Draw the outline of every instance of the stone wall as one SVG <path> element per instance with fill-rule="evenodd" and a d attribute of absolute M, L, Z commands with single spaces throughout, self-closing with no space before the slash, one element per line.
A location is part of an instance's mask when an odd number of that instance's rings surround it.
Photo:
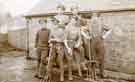
<path fill-rule="evenodd" d="M 102 12 L 101 17 L 103 20 L 102 22 L 107 25 L 111 28 L 113 28 L 112 34 L 108 37 L 107 38 L 105 41 L 106 50 L 105 61 L 105 68 L 110 70 L 122 72 L 126 73 L 135 74 L 135 11 L 126 11 L 122 12 L 117 12 L 103 13 Z"/>
<path fill-rule="evenodd" d="M 17 48 L 26 50 L 27 49 L 27 45 L 28 37 L 29 37 L 29 48 L 32 49 L 34 48 L 35 40 L 36 33 L 39 28 L 31 28 L 33 27 L 29 28 L 29 36 L 28 36 L 27 32 L 27 28 L 20 29 L 11 31 L 8 32 L 8 42 L 13 46 Z"/>
<path fill-rule="evenodd" d="M 8 41 L 10 44 L 11 45 L 16 48 L 22 49 L 26 50 L 24 49 L 27 49 L 27 30 L 25 29 L 18 29 L 20 30 L 9 31 L 8 34 Z"/>
<path fill-rule="evenodd" d="M 9 39 L 8 38 L 7 36 L 9 35 L 5 34 L 1 34 L 0 32 L 0 42 L 5 42 Z"/>

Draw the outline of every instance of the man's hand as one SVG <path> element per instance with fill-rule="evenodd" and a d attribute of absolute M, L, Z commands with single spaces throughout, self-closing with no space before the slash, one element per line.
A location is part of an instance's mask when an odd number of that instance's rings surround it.
<path fill-rule="evenodd" d="M 89 37 L 86 39 L 91 40 L 92 37 Z"/>
<path fill-rule="evenodd" d="M 38 49 L 37 48 L 33 48 L 34 51 Z"/>
<path fill-rule="evenodd" d="M 51 43 L 50 42 L 49 47 L 52 47 L 54 45 Z"/>
<path fill-rule="evenodd" d="M 68 52 L 71 56 L 72 54 L 72 49 L 70 48 L 68 48 Z"/>
<path fill-rule="evenodd" d="M 75 48 L 78 48 L 80 46 L 77 44 L 76 43 Z"/>

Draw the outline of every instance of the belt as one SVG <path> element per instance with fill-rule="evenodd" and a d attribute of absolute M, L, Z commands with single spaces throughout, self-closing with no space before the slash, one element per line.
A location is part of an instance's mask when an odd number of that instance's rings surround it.
<path fill-rule="evenodd" d="M 50 42 L 53 44 L 58 45 L 61 44 L 59 45 L 64 45 L 64 42 Z"/>

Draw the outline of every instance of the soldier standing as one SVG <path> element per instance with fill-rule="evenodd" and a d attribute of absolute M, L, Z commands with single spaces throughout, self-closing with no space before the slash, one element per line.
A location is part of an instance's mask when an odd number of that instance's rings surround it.
<path fill-rule="evenodd" d="M 57 8 L 58 12 L 58 13 L 59 14 L 54 17 L 57 22 L 57 23 L 56 27 L 51 30 L 50 38 L 49 42 L 50 44 L 50 48 L 49 57 L 47 69 L 47 78 L 44 79 L 49 80 L 51 79 L 51 72 L 53 68 L 52 69 L 53 64 L 52 62 L 57 55 L 58 59 L 58 60 L 60 68 L 60 81 L 64 81 L 64 65 L 63 61 L 64 57 L 64 41 L 65 37 L 64 39 L 65 24 L 67 23 L 65 19 L 67 19 L 67 16 L 63 15 L 65 9 L 64 5 L 60 4 L 60 6 L 59 4 Z"/>
<path fill-rule="evenodd" d="M 78 4 L 74 5 L 71 7 L 71 10 L 73 14 L 72 18 L 74 19 L 75 18 L 76 19 L 76 23 L 75 26 L 76 26 L 80 29 L 79 33 L 80 31 L 80 46 L 78 47 L 79 51 L 79 55 L 77 55 L 79 59 L 80 58 L 80 70 L 82 66 L 83 70 L 87 70 L 87 68 L 85 64 L 86 63 L 85 60 L 85 51 L 83 46 L 82 43 L 81 29 L 82 24 L 81 21 L 82 17 L 78 15 L 79 9 L 80 8 L 76 5 Z M 79 75 L 82 76 L 82 75 L 83 74 Z M 86 22 L 85 21 L 85 23 L 86 23 Z M 80 56 L 81 57 L 79 57 L 79 56 Z M 78 66 L 78 68 L 79 68 L 79 67 Z"/>
<path fill-rule="evenodd" d="M 82 45 L 82 40 L 80 26 L 80 20 L 81 18 L 78 14 L 79 9 L 77 5 L 78 4 L 76 4 L 72 6 L 71 9 L 71 10 L 73 14 L 73 16 L 71 16 L 71 20 L 67 27 L 66 28 L 65 34 L 66 40 L 65 44 L 69 55 L 70 56 L 72 57 L 72 55 L 74 59 L 72 60 L 76 60 L 72 62 L 75 62 L 77 64 L 78 72 L 79 76 L 82 76 L 81 68 L 82 66 L 84 70 L 88 70 L 87 69 L 84 62 L 85 61 L 84 54 L 84 49 Z"/>
<path fill-rule="evenodd" d="M 44 25 L 37 33 L 35 43 L 35 48 L 37 48 L 37 54 L 38 60 L 37 65 L 37 69 L 35 77 L 42 78 L 43 78 L 45 71 L 45 66 L 47 62 L 46 58 L 47 58 L 49 51 L 49 46 L 48 42 L 49 38 L 49 31 L 47 27 L 46 26 L 46 21 L 47 23 L 46 19 L 45 21 L 42 20 L 38 22 L 42 25 Z"/>
<path fill-rule="evenodd" d="M 102 21 L 98 18 L 99 16 L 99 14 L 97 13 L 93 13 L 92 20 L 91 18 L 89 29 L 93 37 L 92 40 L 92 44 L 91 42 L 92 46 L 92 50 L 93 48 L 94 52 L 92 52 L 96 54 L 94 54 L 95 56 L 95 57 L 97 60 L 99 67 L 100 73 L 100 77 L 103 78 L 104 77 L 103 73 L 104 75 L 104 56 L 105 52 L 104 43 L 104 39 L 109 35 L 112 30 L 109 30 L 108 27 L 107 27 L 100 22 Z"/>
<path fill-rule="evenodd" d="M 89 46 L 89 42 L 91 38 L 91 37 L 88 26 L 87 21 L 86 19 L 82 18 L 80 21 L 81 28 L 81 32 L 83 44 L 85 51 L 84 50 L 86 59 L 89 59 L 89 53 L 90 51 Z"/>
<path fill-rule="evenodd" d="M 80 28 L 78 22 L 77 23 L 78 19 L 76 18 L 72 18 L 70 23 L 69 24 L 66 28 L 65 33 L 65 44 L 68 54 L 67 54 L 70 58 L 72 61 L 72 62 L 76 62 L 78 70 L 79 76 L 82 76 L 81 67 L 80 60 L 81 62 L 81 55 L 80 57 L 81 53 L 80 55 L 81 52 L 79 48 L 80 48 L 81 44 L 81 37 Z M 72 70 L 70 69 L 70 76 L 72 79 Z M 70 68 L 71 68 L 73 68 L 71 66 L 70 64 Z M 74 60 L 76 61 L 73 61 Z"/>
<path fill-rule="evenodd" d="M 86 60 L 88 60 L 87 63 L 88 67 L 87 72 L 87 79 L 86 77 L 87 80 L 92 79 L 96 78 L 95 77 L 95 68 L 93 68 L 93 64 L 96 63 L 92 61 L 94 60 L 92 57 L 93 54 L 91 52 L 91 38 L 92 38 L 88 27 L 87 20 L 83 18 L 80 20 L 81 30 L 82 40 L 83 42 L 84 52 Z"/>

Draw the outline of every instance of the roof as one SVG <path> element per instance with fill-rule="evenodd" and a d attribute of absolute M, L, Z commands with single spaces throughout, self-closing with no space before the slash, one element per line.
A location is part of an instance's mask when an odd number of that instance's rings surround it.
<path fill-rule="evenodd" d="M 71 0 L 63 0 L 65 1 L 64 3 L 67 9 L 66 10 L 65 14 L 71 14 L 69 7 L 74 3 L 75 3 L 79 4 L 80 12 L 81 13 L 90 13 L 92 11 L 100 11 L 104 12 L 107 11 L 105 12 L 112 11 L 124 11 L 131 10 L 135 10 L 135 2 L 133 3 L 132 1 L 132 4 L 129 0 L 130 3 L 125 2 L 127 3 L 126 4 L 122 3 L 123 4 L 115 3 L 113 2 L 112 4 L 111 0 L 104 0 L 100 3 L 96 3 L 100 0 L 77 0 L 77 2 L 75 2 Z M 58 0 L 40 0 L 38 4 L 27 13 L 23 16 L 28 17 L 39 17 L 46 16 L 55 15 L 57 13 L 56 9 L 57 3 L 58 5 Z M 124 2 L 125 1 L 127 0 L 118 0 Z M 110 1 L 111 2 L 108 2 L 106 1 Z M 116 1 L 117 1 L 117 0 L 113 0 Z"/>

